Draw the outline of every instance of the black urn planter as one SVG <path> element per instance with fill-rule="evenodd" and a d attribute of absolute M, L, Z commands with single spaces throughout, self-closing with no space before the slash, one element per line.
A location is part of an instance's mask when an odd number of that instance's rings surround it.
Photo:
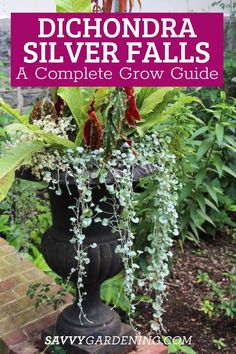
<path fill-rule="evenodd" d="M 42 338 L 43 343 L 47 335 L 54 336 L 74 336 L 85 337 L 81 345 L 77 343 L 72 345 L 67 343 L 63 346 L 68 354 L 111 354 L 115 353 L 120 354 L 126 353 L 133 349 L 133 345 L 127 345 L 121 344 L 113 345 L 109 343 L 109 339 L 121 337 L 125 336 L 134 337 L 134 332 L 131 326 L 122 323 L 118 314 L 108 306 L 103 303 L 100 298 L 100 286 L 103 281 L 112 277 L 119 273 L 123 268 L 122 261 L 120 255 L 115 253 L 118 236 L 112 232 L 109 226 L 106 227 L 100 224 L 93 223 L 90 227 L 84 230 L 85 234 L 84 247 L 94 243 L 98 244 L 96 248 L 88 248 L 88 255 L 90 262 L 86 267 L 86 276 L 83 281 L 84 286 L 84 290 L 87 294 L 83 299 L 83 309 L 89 321 L 89 322 L 82 318 L 83 325 L 80 320 L 80 310 L 76 302 L 64 309 L 58 317 L 57 321 L 54 327 L 44 331 Z M 76 186 L 72 184 L 70 186 L 71 196 L 68 192 L 66 185 L 62 183 L 61 188 L 62 193 L 59 197 L 53 190 L 49 191 L 53 222 L 52 227 L 43 235 L 42 242 L 42 253 L 46 261 L 50 268 L 63 278 L 67 278 L 71 272 L 71 269 L 77 267 L 77 262 L 75 259 L 76 251 L 74 246 L 70 241 L 73 235 L 71 228 L 71 224 L 72 210 L 68 207 L 75 204 L 75 200 L 78 196 Z M 105 186 L 97 184 L 92 190 L 94 204 L 96 205 L 102 197 L 108 194 Z M 97 345 L 92 345 L 92 341 L 100 340 L 107 344 Z M 71 276 L 72 282 L 76 283 L 77 279 L 76 271 Z M 112 206 L 107 205 L 103 205 L 103 209 L 112 212 Z M 89 342 L 86 338 L 90 338 Z"/>

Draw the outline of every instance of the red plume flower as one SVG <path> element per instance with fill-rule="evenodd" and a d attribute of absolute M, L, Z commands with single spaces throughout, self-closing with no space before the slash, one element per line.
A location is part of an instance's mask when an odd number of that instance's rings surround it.
<path fill-rule="evenodd" d="M 100 148 L 102 146 L 102 142 L 103 134 L 102 127 L 100 122 L 95 111 L 90 111 L 89 113 L 89 117 L 85 124 L 84 129 L 84 138 L 85 144 L 93 150 Z"/>
<path fill-rule="evenodd" d="M 136 121 L 140 121 L 141 119 L 137 106 L 134 93 L 134 88 L 132 87 L 124 87 L 124 90 L 127 96 L 127 108 L 125 116 L 128 123 L 130 127 L 135 128 L 136 128 Z"/>

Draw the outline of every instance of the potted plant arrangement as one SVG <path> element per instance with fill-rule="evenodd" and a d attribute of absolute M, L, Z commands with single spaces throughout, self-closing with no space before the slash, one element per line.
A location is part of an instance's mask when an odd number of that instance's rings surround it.
<path fill-rule="evenodd" d="M 17 121 L 4 127 L 5 139 L 0 148 L 0 201 L 5 197 L 13 182 L 16 174 L 23 178 L 33 178 L 48 183 L 53 221 L 53 225 L 42 237 L 42 252 L 47 263 L 56 273 L 76 284 L 77 294 L 75 303 L 67 307 L 59 316 L 54 329 L 56 334 L 61 335 L 105 337 L 110 336 L 133 335 L 133 327 L 122 324 L 119 315 L 100 300 L 99 289 L 103 281 L 114 276 L 123 270 L 124 276 L 124 289 L 130 302 L 129 316 L 131 324 L 136 302 L 135 288 L 142 288 L 144 293 L 153 293 L 151 298 L 154 314 L 151 328 L 157 332 L 161 327 L 162 304 L 165 290 L 164 280 L 168 274 L 168 260 L 171 255 L 170 249 L 173 236 L 178 234 L 177 220 L 178 216 L 176 211 L 178 182 L 175 172 L 176 157 L 169 149 L 169 137 L 161 138 L 155 127 L 188 100 L 182 100 L 177 107 L 169 105 L 178 90 L 171 88 L 148 88 L 136 89 L 132 87 L 112 88 L 94 88 L 66 87 L 58 89 L 52 100 L 46 98 L 36 103 L 30 115 L 22 115 L 0 99 L 0 108 L 14 117 Z M 135 236 L 132 225 L 140 222 L 135 211 L 135 187 L 139 179 L 146 176 L 153 179 L 156 183 L 155 203 L 156 207 L 156 217 L 152 232 L 148 237 L 149 244 L 146 249 L 149 264 L 146 273 L 141 272 L 136 258 L 144 252 L 134 248 Z M 82 346 L 74 345 L 68 353 L 124 353 L 124 347 L 109 347 L 108 351 L 89 347 L 82 342 Z M 86 10 L 91 1 L 57 0 L 59 11 L 74 11 L 73 4 L 77 4 L 76 11 Z M 104 1 L 104 10 L 110 12 L 112 1 Z M 95 11 L 101 10 L 96 0 L 92 2 Z M 124 11 L 127 1 L 120 1 L 120 10 Z"/>

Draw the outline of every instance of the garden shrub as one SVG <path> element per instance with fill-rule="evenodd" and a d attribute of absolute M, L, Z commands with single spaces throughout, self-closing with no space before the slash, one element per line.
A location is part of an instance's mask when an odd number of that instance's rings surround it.
<path fill-rule="evenodd" d="M 168 135 L 169 142 L 169 148 L 173 150 L 178 159 L 178 175 L 183 187 L 179 196 L 178 207 L 180 227 L 180 234 L 179 239 L 182 244 L 187 239 L 198 243 L 201 234 L 214 236 L 216 232 L 223 229 L 224 225 L 236 226 L 229 216 L 229 212 L 236 202 L 235 188 L 236 168 L 235 153 L 236 149 L 235 134 L 236 112 L 236 99 L 226 97 L 224 93 L 216 89 L 218 103 L 208 108 L 198 103 L 194 103 L 185 106 L 173 114 L 170 119 L 155 127 L 163 137 Z M 149 226 L 149 222 L 155 215 L 155 207 L 151 201 L 152 195 L 158 187 L 147 180 L 140 185 L 144 190 L 137 198 L 137 206 L 139 217 L 143 222 L 137 229 L 137 243 L 147 244 L 146 236 Z M 181 99 L 177 98 L 176 104 Z"/>

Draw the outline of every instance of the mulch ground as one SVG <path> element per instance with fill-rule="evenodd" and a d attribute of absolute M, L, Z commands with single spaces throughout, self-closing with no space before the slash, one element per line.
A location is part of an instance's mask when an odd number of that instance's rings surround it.
<path fill-rule="evenodd" d="M 175 245 L 174 256 L 171 267 L 171 275 L 168 280 L 168 290 L 167 299 L 164 307 L 166 311 L 163 320 L 167 332 L 165 335 L 173 337 L 178 336 L 192 337 L 192 347 L 197 353 L 202 354 L 204 353 L 211 354 L 222 352 L 229 354 L 236 353 L 236 321 L 232 321 L 225 317 L 212 317 L 211 319 L 200 310 L 202 300 L 206 298 L 209 291 L 206 286 L 197 282 L 196 277 L 199 270 L 207 272 L 212 280 L 218 282 L 222 281 L 222 273 L 233 268 L 236 264 L 236 243 L 226 229 L 226 232 L 213 239 L 209 237 L 201 241 L 200 246 L 196 246 L 191 243 L 184 243 L 184 251 Z M 150 308 L 143 305 L 139 307 L 140 313 L 137 319 L 137 324 L 143 334 L 148 334 L 148 324 L 152 316 L 152 312 Z M 222 349 L 218 349 L 213 342 L 213 340 L 223 338 L 226 348 Z"/>

